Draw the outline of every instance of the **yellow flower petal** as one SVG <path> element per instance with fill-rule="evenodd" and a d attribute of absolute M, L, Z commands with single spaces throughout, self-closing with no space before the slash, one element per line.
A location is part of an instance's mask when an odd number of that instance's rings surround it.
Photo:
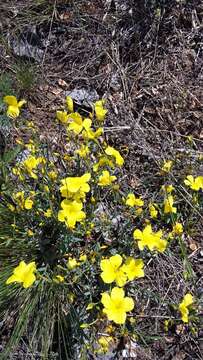
<path fill-rule="evenodd" d="M 17 107 L 18 105 L 17 98 L 15 96 L 7 95 L 9 96 L 5 96 L 3 99 L 4 103 L 7 103 L 5 104 L 13 106 Z"/>
<path fill-rule="evenodd" d="M 33 205 L 33 201 L 31 199 L 27 198 L 25 201 L 25 204 L 24 205 L 25 209 L 30 210 L 28 209 L 32 209 Z"/>
<path fill-rule="evenodd" d="M 116 163 L 118 166 L 122 166 L 124 164 L 124 160 L 123 158 L 117 150 L 110 146 L 109 146 L 105 149 L 105 153 L 110 156 L 113 156 L 115 159 Z"/>
<path fill-rule="evenodd" d="M 132 311 L 134 307 L 134 303 L 133 299 L 129 297 L 125 297 L 124 300 L 124 308 L 126 312 L 128 311 Z"/>
<path fill-rule="evenodd" d="M 120 267 L 120 266 L 122 263 L 122 257 L 118 254 L 115 255 L 110 257 L 109 260 L 112 265 L 116 268 Z"/>
<path fill-rule="evenodd" d="M 20 112 L 19 108 L 17 106 L 9 105 L 7 111 L 7 116 L 13 118 L 15 118 L 19 116 Z"/>
<path fill-rule="evenodd" d="M 72 113 L 74 110 L 73 99 L 69 96 L 67 96 L 66 99 L 66 104 L 69 112 Z"/>

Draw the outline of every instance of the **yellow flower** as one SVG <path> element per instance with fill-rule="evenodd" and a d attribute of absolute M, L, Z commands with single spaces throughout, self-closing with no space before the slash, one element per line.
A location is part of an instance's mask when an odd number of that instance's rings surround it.
<path fill-rule="evenodd" d="M 30 229 L 28 229 L 27 233 L 29 237 L 32 237 L 34 234 L 34 232 Z"/>
<path fill-rule="evenodd" d="M 75 153 L 77 154 L 82 158 L 88 157 L 87 156 L 90 152 L 90 151 L 87 145 L 82 145 L 80 149 L 76 150 Z"/>
<path fill-rule="evenodd" d="M 183 322 L 188 323 L 189 319 L 188 320 L 189 311 L 188 307 L 193 303 L 193 296 L 189 293 L 187 293 L 184 297 L 182 301 L 179 305 L 179 310 L 181 313 L 181 318 Z"/>
<path fill-rule="evenodd" d="M 99 178 L 99 180 L 98 185 L 101 186 L 108 186 L 112 184 L 112 182 L 116 180 L 116 176 L 111 176 L 108 170 L 104 170 L 103 169 L 102 174 Z"/>
<path fill-rule="evenodd" d="M 25 144 L 25 148 L 27 149 L 34 154 L 36 151 L 36 147 L 31 141 L 30 139 L 30 142 L 27 144 Z"/>
<path fill-rule="evenodd" d="M 67 266 L 69 270 L 71 270 L 78 266 L 78 263 L 76 259 L 74 258 L 72 258 L 70 257 L 67 262 Z"/>
<path fill-rule="evenodd" d="M 148 247 L 150 251 L 156 250 L 160 252 L 162 252 L 166 249 L 167 243 L 167 241 L 161 238 L 162 236 L 162 232 L 161 230 L 157 232 L 153 232 L 151 225 L 152 224 L 147 224 L 143 231 L 138 230 L 140 229 L 135 229 L 133 235 L 134 239 L 137 239 L 138 241 L 138 248 L 143 251 L 144 247 Z"/>
<path fill-rule="evenodd" d="M 55 181 L 56 180 L 58 175 L 56 171 L 52 170 L 53 171 L 49 171 L 48 174 L 49 178 L 53 181 Z"/>
<path fill-rule="evenodd" d="M 99 168 L 104 166 L 108 166 L 112 168 L 114 168 L 114 164 L 113 164 L 112 160 L 111 160 L 105 156 L 101 156 L 103 157 L 100 157 L 99 161 L 93 165 L 93 170 L 94 172 L 98 172 Z"/>
<path fill-rule="evenodd" d="M 72 113 L 73 113 L 74 109 L 73 101 L 71 97 L 69 96 L 67 96 L 66 99 L 66 105 L 68 109 L 69 112 Z"/>
<path fill-rule="evenodd" d="M 123 264 L 122 269 L 127 276 L 129 281 L 131 281 L 135 279 L 136 278 L 144 277 L 144 269 L 143 271 L 144 264 L 142 259 L 134 259 L 130 257 L 128 257 L 124 265 Z"/>
<path fill-rule="evenodd" d="M 25 100 L 21 100 L 18 102 L 16 97 L 8 95 L 3 98 L 3 101 L 8 105 L 7 114 L 8 117 L 14 118 L 18 117 L 20 113 L 20 109 L 26 102 Z"/>
<path fill-rule="evenodd" d="M 199 176 L 195 178 L 191 175 L 188 175 L 184 181 L 185 185 L 189 186 L 192 190 L 199 191 L 201 189 L 203 189 L 203 176 Z"/>
<path fill-rule="evenodd" d="M 81 255 L 80 254 L 79 261 L 81 262 L 85 262 L 87 259 L 87 255 L 85 254 Z"/>
<path fill-rule="evenodd" d="M 91 177 L 91 175 L 90 173 L 86 173 L 80 177 L 68 177 L 64 179 L 61 180 L 62 184 L 62 185 L 60 188 L 61 193 L 63 197 L 66 197 L 78 195 L 82 197 L 84 197 L 84 194 L 90 191 L 90 187 L 88 183 Z"/>
<path fill-rule="evenodd" d="M 14 282 L 23 283 L 23 287 L 26 288 L 30 287 L 35 282 L 36 278 L 35 274 L 33 273 L 36 271 L 36 267 L 35 262 L 31 262 L 28 264 L 27 264 L 23 261 L 21 261 L 19 265 L 15 268 L 12 275 L 7 279 L 6 284 L 9 284 Z"/>
<path fill-rule="evenodd" d="M 60 283 L 64 282 L 64 277 L 60 275 L 56 275 L 54 279 L 53 280 L 58 283 Z"/>
<path fill-rule="evenodd" d="M 98 340 L 98 345 L 99 343 L 100 347 L 98 350 L 98 353 L 107 353 L 109 349 L 110 344 L 113 340 L 114 339 L 110 336 L 100 336 Z"/>
<path fill-rule="evenodd" d="M 105 150 L 105 153 L 110 156 L 113 156 L 115 159 L 116 163 L 118 166 L 122 166 L 124 164 L 124 160 L 122 156 L 120 155 L 119 151 L 118 151 L 112 147 L 108 146 Z"/>
<path fill-rule="evenodd" d="M 177 222 L 173 225 L 173 232 L 172 230 L 173 234 L 181 235 L 183 232 L 183 227 L 181 223 Z"/>
<path fill-rule="evenodd" d="M 52 215 L 52 210 L 50 208 L 45 211 L 44 212 L 44 216 L 48 218 L 50 218 Z"/>
<path fill-rule="evenodd" d="M 162 185 L 161 189 L 165 192 L 167 193 L 171 193 L 174 189 L 173 185 L 169 184 L 167 185 Z"/>
<path fill-rule="evenodd" d="M 142 215 L 143 209 L 144 208 L 140 207 L 135 210 L 135 213 L 138 217 L 141 213 Z"/>
<path fill-rule="evenodd" d="M 14 208 L 16 207 L 11 204 L 8 204 L 7 206 L 10 211 L 14 212 L 16 208 Z"/>
<path fill-rule="evenodd" d="M 131 207 L 138 206 L 138 207 L 142 207 L 144 205 L 144 201 L 141 198 L 141 197 L 136 198 L 134 194 L 133 193 L 129 193 L 126 200 L 125 204 Z"/>
<path fill-rule="evenodd" d="M 171 168 L 173 164 L 173 161 L 171 160 L 166 160 L 166 162 L 165 160 L 161 169 L 162 170 L 165 172 L 170 172 Z"/>
<path fill-rule="evenodd" d="M 24 168 L 27 172 L 33 179 L 37 179 L 37 175 L 32 171 L 35 170 L 36 170 L 37 166 L 42 162 L 42 158 L 41 157 L 37 158 L 33 156 L 29 156 L 22 164 Z"/>
<path fill-rule="evenodd" d="M 59 211 L 58 216 L 58 220 L 61 222 L 65 222 L 66 226 L 70 228 L 74 228 L 76 223 L 77 222 L 81 222 L 86 216 L 84 212 L 82 209 L 83 205 L 82 202 L 63 200 L 61 204 L 62 210 Z"/>
<path fill-rule="evenodd" d="M 103 107 L 103 106 L 105 103 L 105 101 L 103 100 L 98 100 L 100 101 L 96 101 L 94 105 L 94 108 L 97 120 L 102 121 L 104 121 L 106 115 L 108 111 L 108 110 Z"/>
<path fill-rule="evenodd" d="M 17 193 L 13 195 L 13 197 L 17 204 L 20 208 L 20 209 L 25 210 L 23 209 L 30 210 L 33 206 L 33 202 L 28 196 L 25 200 L 24 195 L 24 191 L 20 191 L 22 192 L 17 192 Z"/>
<path fill-rule="evenodd" d="M 118 254 L 115 255 L 110 257 L 109 259 L 105 259 L 101 260 L 100 265 L 102 271 L 101 276 L 102 280 L 106 283 L 111 283 L 114 281 L 115 281 L 117 285 L 121 287 L 125 285 L 127 280 L 127 277 L 124 272 L 121 265 L 122 263 L 122 257 Z"/>
<path fill-rule="evenodd" d="M 87 131 L 89 131 L 92 123 L 91 119 L 87 118 L 83 121 L 81 115 L 78 113 L 72 113 L 68 115 L 68 119 L 70 123 L 68 126 L 68 130 L 72 130 L 77 135 L 84 129 Z"/>
<path fill-rule="evenodd" d="M 57 111 L 56 113 L 56 117 L 61 123 L 66 124 L 68 121 L 68 115 L 66 111 Z"/>
<path fill-rule="evenodd" d="M 93 131 L 92 128 L 86 128 L 86 129 L 82 131 L 82 135 L 85 141 L 86 140 L 95 140 L 103 134 L 103 128 L 99 127 L 96 131 Z"/>
<path fill-rule="evenodd" d="M 101 302 L 102 303 L 104 307 L 103 312 L 107 315 L 108 319 L 113 321 L 117 324 L 124 324 L 126 320 L 126 312 L 133 310 L 134 306 L 134 302 L 132 298 L 128 297 L 125 297 L 125 294 L 123 289 L 122 288 L 114 287 L 111 291 L 111 292 L 110 296 L 108 293 L 102 293 L 102 297 Z"/>
<path fill-rule="evenodd" d="M 32 209 L 33 205 L 33 201 L 29 198 L 27 198 L 25 199 L 24 208 L 27 210 Z"/>
<path fill-rule="evenodd" d="M 155 203 L 151 203 L 150 205 L 149 203 L 149 209 L 150 215 L 153 219 L 157 218 L 158 214 L 158 210 L 156 208 L 157 205 Z"/>
<path fill-rule="evenodd" d="M 171 195 L 169 195 L 164 201 L 164 213 L 166 214 L 171 213 L 175 213 L 177 212 L 177 208 L 173 206 L 174 202 L 173 196 Z"/>
<path fill-rule="evenodd" d="M 50 191 L 48 185 L 44 185 L 43 188 L 45 192 L 49 193 Z"/>

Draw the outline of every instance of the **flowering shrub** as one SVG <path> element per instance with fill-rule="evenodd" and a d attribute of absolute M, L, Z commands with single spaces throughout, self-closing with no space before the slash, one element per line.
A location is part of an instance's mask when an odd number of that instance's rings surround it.
<path fill-rule="evenodd" d="M 82 112 L 74 112 L 74 104 L 71 98 L 67 97 L 66 108 L 56 112 L 56 121 L 62 129 L 66 141 L 59 152 L 40 143 L 38 128 L 31 122 L 26 122 L 26 128 L 29 135 L 29 140 L 17 139 L 18 153 L 26 151 L 26 158 L 15 157 L 9 163 L 2 160 L 2 174 L 3 180 L 1 190 L 0 211 L 1 223 L 5 224 L 0 234 L 1 244 L 0 258 L 2 264 L 0 306 L 6 317 L 5 300 L 9 300 L 9 307 L 18 304 L 18 316 L 14 328 L 18 335 L 8 345 L 15 346 L 29 325 L 37 321 L 32 330 L 34 335 L 41 320 L 47 321 L 45 332 L 39 330 L 39 341 L 38 348 L 45 359 L 56 342 L 56 337 L 63 338 L 64 347 L 68 353 L 73 350 L 68 341 L 73 340 L 73 348 L 96 352 L 108 351 L 108 344 L 123 334 L 122 325 L 132 336 L 136 330 L 136 325 L 131 325 L 137 314 L 136 306 L 140 296 L 136 290 L 136 284 L 142 284 L 150 264 L 149 259 L 154 259 L 158 263 L 164 252 L 171 251 L 173 246 L 180 246 L 185 256 L 183 240 L 184 228 L 178 219 L 189 217 L 188 213 L 184 215 L 174 186 L 167 183 L 165 176 L 169 176 L 174 161 L 168 160 L 160 166 L 160 175 L 164 179 L 156 203 L 149 199 L 145 199 L 131 188 L 122 189 L 120 180 L 124 159 L 118 150 L 107 144 L 103 127 L 107 111 L 104 100 L 95 103 L 91 113 L 84 117 Z M 195 192 L 196 200 L 200 206 L 203 187 L 203 177 L 188 175 L 182 180 L 182 185 Z M 186 323 L 190 321 L 188 306 L 195 303 L 195 298 L 187 294 L 181 304 L 176 308 L 177 320 Z M 7 96 L 3 99 L 8 106 L 7 115 L 16 119 L 25 100 L 18 102 L 15 97 Z M 95 340 L 90 334 L 96 334 L 99 327 L 104 328 L 110 325 L 115 326 L 115 332 L 106 330 L 109 341 L 102 337 L 97 339 L 99 348 L 95 349 Z M 60 339 L 56 351 L 60 351 Z M 115 218 L 119 225 L 115 227 Z M 89 335 L 88 347 L 86 339 Z"/>

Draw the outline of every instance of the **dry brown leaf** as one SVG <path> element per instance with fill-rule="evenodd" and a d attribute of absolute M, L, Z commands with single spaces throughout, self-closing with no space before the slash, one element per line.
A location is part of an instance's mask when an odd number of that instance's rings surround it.
<path fill-rule="evenodd" d="M 193 251 L 197 250 L 198 247 L 197 246 L 195 243 L 191 243 L 189 246 L 189 248 Z"/>
<path fill-rule="evenodd" d="M 63 90 L 59 88 L 51 87 L 50 90 L 51 93 L 55 95 L 59 95 Z"/>
<path fill-rule="evenodd" d="M 59 15 L 59 19 L 63 21 L 72 20 L 73 16 L 73 14 L 69 11 L 70 12 L 67 11 L 65 12 L 64 12 Z"/>
<path fill-rule="evenodd" d="M 67 82 L 62 79 L 60 79 L 59 78 L 58 83 L 61 87 L 68 87 L 68 86 Z"/>

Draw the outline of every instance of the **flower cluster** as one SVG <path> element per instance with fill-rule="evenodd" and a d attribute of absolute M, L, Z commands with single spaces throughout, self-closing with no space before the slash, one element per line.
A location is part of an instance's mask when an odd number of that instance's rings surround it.
<path fill-rule="evenodd" d="M 135 229 L 133 235 L 135 240 L 138 240 L 138 246 L 141 251 L 142 249 L 143 251 L 144 247 L 148 247 L 150 251 L 156 250 L 160 252 L 166 251 L 165 250 L 167 245 L 167 241 L 164 239 L 162 239 L 162 234 L 163 236 L 162 230 L 160 230 L 157 232 L 153 232 L 151 224 L 148 224 L 142 231 L 138 229 Z"/>
<path fill-rule="evenodd" d="M 136 311 L 139 311 L 139 301 L 145 302 L 144 285 L 150 271 L 150 262 L 157 263 L 175 249 L 177 253 L 181 252 L 185 275 L 187 263 L 187 245 L 185 239 L 190 223 L 187 219 L 189 211 L 187 205 L 178 195 L 178 189 L 174 184 L 171 174 L 175 167 L 175 161 L 166 160 L 158 167 L 158 177 L 159 185 L 156 184 L 156 194 L 150 195 L 138 186 L 123 184 L 123 179 L 120 175 L 124 161 L 122 154 L 107 142 L 105 134 L 105 118 L 108 112 L 104 100 L 95 101 L 90 112 L 82 109 L 76 110 L 73 100 L 68 96 L 65 101 L 64 107 L 56 112 L 54 124 L 63 133 L 64 145 L 51 144 L 50 149 L 40 142 L 37 125 L 27 120 L 24 125 L 28 130 L 28 139 L 18 138 L 16 142 L 22 154 L 6 166 L 7 170 L 1 192 L 0 212 L 4 217 L 2 223 L 7 221 L 9 230 L 2 241 L 5 247 L 9 245 L 15 249 L 11 263 L 17 265 L 13 270 L 9 265 L 4 281 L 4 286 L 12 290 L 31 287 L 40 288 L 51 286 L 52 291 L 60 294 L 64 308 L 62 312 L 69 312 L 72 304 L 88 323 L 81 324 L 80 328 L 93 327 L 95 323 L 116 328 L 119 336 L 123 335 L 123 327 L 118 327 L 127 321 L 126 332 L 136 318 Z M 200 204 L 203 187 L 203 177 L 184 174 L 180 179 L 181 185 L 196 203 Z M 10 95 L 3 98 L 7 108 L 7 116 L 17 118 L 25 101 L 19 101 Z M 184 323 L 189 323 L 190 306 L 195 302 L 193 296 L 187 293 L 177 308 L 181 314 L 181 318 Z M 114 335 L 110 332 L 100 336 L 98 342 L 99 346 L 98 353 L 107 351 L 110 343 L 114 342 Z"/>

